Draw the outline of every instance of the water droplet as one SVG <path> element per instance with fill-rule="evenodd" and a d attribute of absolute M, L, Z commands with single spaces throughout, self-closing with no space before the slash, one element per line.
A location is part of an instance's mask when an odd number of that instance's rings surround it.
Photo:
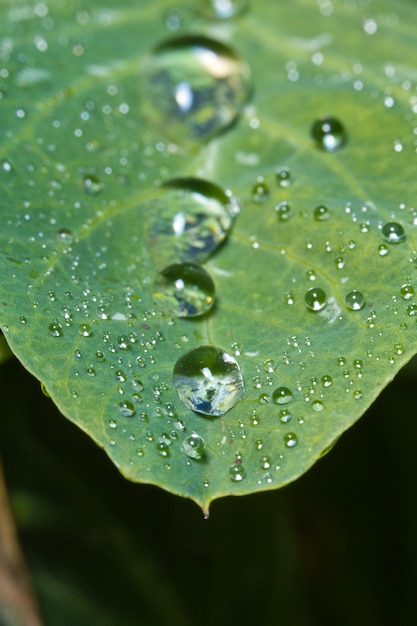
<path fill-rule="evenodd" d="M 49 333 L 51 335 L 54 337 L 60 337 L 63 335 L 63 331 L 62 326 L 59 322 L 59 321 L 55 319 L 48 327 Z"/>
<path fill-rule="evenodd" d="M 322 412 L 324 409 L 324 404 L 319 400 L 317 400 L 312 402 L 311 407 L 315 412 Z"/>
<path fill-rule="evenodd" d="M 182 355 L 175 364 L 173 375 L 173 382 L 179 397 L 186 406 L 193 410 L 205 415 L 216 416 L 222 415 L 232 408 L 243 398 L 244 392 L 243 378 L 238 364 L 232 356 L 219 348 L 212 346 L 200 346 Z"/>
<path fill-rule="evenodd" d="M 313 215 L 315 220 L 318 221 L 324 221 L 328 220 L 331 216 L 331 212 L 327 207 L 323 205 L 318 205 L 314 210 Z"/>
<path fill-rule="evenodd" d="M 156 306 L 166 315 L 184 317 L 193 317 L 201 315 L 209 311 L 214 302 L 215 290 L 214 282 L 206 270 L 200 266 L 192 263 L 178 263 L 169 266 L 160 272 L 154 284 L 152 297 Z"/>
<path fill-rule="evenodd" d="M 404 345 L 400 343 L 398 343 L 394 345 L 394 350 L 397 355 L 401 355 L 404 354 L 405 350 Z"/>
<path fill-rule="evenodd" d="M 288 205 L 288 203 L 284 201 L 284 202 L 279 203 L 275 208 L 279 220 L 282 221 L 287 221 L 293 214 L 292 208 Z"/>
<path fill-rule="evenodd" d="M 229 19 L 243 12 L 248 7 L 248 0 L 199 0 L 199 7 L 201 12 L 209 17 L 214 17 L 220 19 Z"/>
<path fill-rule="evenodd" d="M 285 410 L 281 410 L 279 414 L 279 418 L 282 423 L 286 423 L 288 422 L 292 419 L 292 415 L 288 410 L 284 409 Z"/>
<path fill-rule="evenodd" d="M 404 300 L 408 300 L 412 299 L 415 295 L 415 291 L 412 285 L 408 284 L 403 284 L 400 291 L 401 295 Z"/>
<path fill-rule="evenodd" d="M 312 136 L 317 146 L 327 152 L 332 152 L 344 146 L 346 142 L 347 138 L 346 132 L 344 127 L 338 119 L 331 116 L 323 116 L 314 122 L 311 129 Z"/>
<path fill-rule="evenodd" d="M 148 122 L 172 140 L 180 144 L 201 142 L 211 138 L 228 128 L 236 119 L 250 92 L 250 71 L 248 65 L 230 48 L 224 44 L 204 36 L 185 35 L 173 38 L 160 44 L 144 64 L 142 72 L 142 98 L 143 112 Z"/>
<path fill-rule="evenodd" d="M 268 456 L 263 456 L 260 460 L 260 467 L 263 469 L 269 469 L 271 466 L 272 462 L 270 457 Z"/>
<path fill-rule="evenodd" d="M 377 249 L 380 256 L 383 257 L 389 254 L 389 248 L 384 244 L 380 244 Z"/>
<path fill-rule="evenodd" d="M 194 433 L 184 439 L 181 446 L 182 451 L 189 457 L 199 460 L 203 457 L 204 452 L 205 448 L 205 444 L 204 439 L 197 434 Z"/>
<path fill-rule="evenodd" d="M 2 170 L 8 173 L 12 172 L 13 171 L 13 167 L 9 160 L 7 159 L 3 159 L 1 163 Z"/>
<path fill-rule="evenodd" d="M 412 316 L 417 316 L 417 306 L 416 304 L 412 304 L 407 307 L 407 312 L 409 316 L 414 317 Z"/>
<path fill-rule="evenodd" d="M 342 269 L 345 267 L 346 263 L 346 261 L 344 257 L 337 257 L 335 260 L 335 264 L 337 269 Z"/>
<path fill-rule="evenodd" d="M 156 448 L 159 454 L 164 457 L 168 457 L 169 455 L 169 444 L 165 443 L 167 442 L 160 441 L 156 446 Z"/>
<path fill-rule="evenodd" d="M 252 200 L 256 203 L 261 203 L 267 200 L 269 196 L 270 192 L 268 186 L 262 177 L 258 177 L 257 181 L 252 189 Z"/>
<path fill-rule="evenodd" d="M 86 323 L 82 323 L 84 324 L 80 324 L 79 328 L 79 332 L 81 336 L 86 337 L 91 337 L 93 333 L 92 332 L 90 324 Z"/>
<path fill-rule="evenodd" d="M 406 239 L 406 235 L 402 225 L 396 222 L 390 222 L 385 224 L 382 228 L 382 234 L 384 238 L 388 243 L 394 244 L 403 243 Z"/>
<path fill-rule="evenodd" d="M 286 387 L 280 387 L 275 389 L 272 395 L 272 399 L 274 403 L 279 404 L 287 404 L 293 401 L 294 399 L 293 393 Z"/>
<path fill-rule="evenodd" d="M 285 434 L 283 438 L 285 443 L 286 447 L 291 448 L 295 447 L 298 443 L 298 438 L 296 434 L 292 432 L 290 432 Z"/>
<path fill-rule="evenodd" d="M 84 176 L 83 181 L 83 188 L 86 193 L 90 195 L 97 195 L 103 190 L 103 186 L 99 179 L 94 175 L 90 174 Z"/>
<path fill-rule="evenodd" d="M 276 180 L 280 187 L 284 188 L 288 187 L 291 183 L 291 173 L 288 167 L 281 167 L 276 170 Z"/>
<path fill-rule="evenodd" d="M 327 303 L 327 298 L 325 293 L 323 289 L 317 287 L 313 287 L 308 290 L 305 295 L 305 303 L 308 309 L 315 312 L 321 311 L 325 307 Z"/>
<path fill-rule="evenodd" d="M 363 361 L 359 359 L 354 359 L 353 364 L 354 368 L 358 370 L 362 369 L 363 365 Z"/>
<path fill-rule="evenodd" d="M 196 178 L 177 178 L 166 182 L 161 188 L 161 196 L 152 201 L 149 209 L 147 238 L 152 256 L 158 267 L 164 267 L 177 262 L 190 262 L 201 263 L 220 246 L 230 231 L 234 217 L 239 211 L 238 205 L 232 196 L 216 185 L 204 180 Z"/>
<path fill-rule="evenodd" d="M 352 290 L 346 295 L 345 300 L 346 306 L 351 310 L 356 311 L 362 309 L 365 305 L 365 299 L 363 295 L 360 291 L 356 290 Z"/>
<path fill-rule="evenodd" d="M 353 398 L 356 400 L 361 400 L 363 397 L 363 392 L 359 390 L 355 390 L 353 393 Z"/>
<path fill-rule="evenodd" d="M 235 464 L 230 467 L 229 472 L 230 477 L 232 481 L 236 482 L 240 482 L 241 481 L 245 478 L 246 474 L 244 467 L 240 464 Z"/>
<path fill-rule="evenodd" d="M 332 384 L 332 377 L 329 375 L 324 375 L 321 379 L 322 385 L 325 387 L 330 387 Z"/>
<path fill-rule="evenodd" d="M 121 414 L 125 417 L 132 417 L 135 413 L 135 409 L 133 404 L 129 401 L 123 400 L 125 401 L 121 401 L 118 405 L 118 409 Z"/>

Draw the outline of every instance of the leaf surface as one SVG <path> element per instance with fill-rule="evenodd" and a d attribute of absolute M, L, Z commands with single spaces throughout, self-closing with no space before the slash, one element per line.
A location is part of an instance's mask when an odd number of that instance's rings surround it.
<path fill-rule="evenodd" d="M 206 511 L 214 498 L 276 488 L 302 475 L 358 418 L 416 350 L 416 148 L 416 72 L 410 64 L 414 53 L 415 9 L 411 2 L 376 0 L 363 9 L 354 1 L 342 7 L 299 0 L 285 6 L 261 0 L 231 20 L 212 19 L 188 5 L 174 10 L 169 2 L 121 2 L 104 10 L 100 2 L 91 2 L 87 11 L 56 0 L 30 5 L 6 2 L 1 5 L 1 184 L 3 224 L 0 251 L 1 324 L 11 348 L 26 367 L 39 378 L 62 412 L 101 445 L 123 474 L 133 481 L 153 483 L 195 501 Z M 220 417 L 192 411 L 179 398 L 173 382 L 174 365 L 188 350 L 213 345 L 237 360 L 244 383 L 244 397 Z M 176 260 L 201 263 L 216 285 L 216 302 L 208 314 L 191 318 L 166 315 L 152 296 L 154 281 L 166 264 Z M 166 225 L 199 195 L 168 184 L 171 180 L 207 181 L 225 194 L 232 225 L 223 231 L 217 219 L 200 223 L 201 213 L 194 214 L 200 249 L 175 247 Z M 197 71 L 182 58 L 184 40 L 191 35 L 201 48 L 214 38 L 218 55 L 228 46 L 233 52 L 216 70 L 238 66 L 231 80 L 198 81 L 199 103 L 180 73 Z M 342 121 L 347 141 L 336 151 L 324 151 L 312 137 L 312 124 L 326 114 Z M 177 103 L 184 108 L 182 119 L 170 109 L 167 71 L 174 71 Z M 175 52 L 174 70 L 164 58 L 154 71 L 152 52 L 168 40 L 168 53 Z M 194 434 L 204 439 L 204 451 L 196 457 L 183 441 Z M 209 245 L 218 230 L 222 236 L 212 250 Z"/>

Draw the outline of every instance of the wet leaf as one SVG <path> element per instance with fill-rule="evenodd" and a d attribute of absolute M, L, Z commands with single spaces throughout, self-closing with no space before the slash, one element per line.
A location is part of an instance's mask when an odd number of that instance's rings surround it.
<path fill-rule="evenodd" d="M 0 250 L 1 326 L 12 349 L 25 366 L 39 378 L 62 412 L 101 445 L 123 474 L 133 481 L 153 483 L 194 500 L 206 510 L 215 497 L 278 488 L 304 473 L 363 412 L 417 349 L 415 162 L 416 71 L 408 65 L 415 49 L 415 8 L 408 2 L 373 1 L 364 9 L 353 2 L 340 6 L 299 1 L 285 5 L 262 1 L 224 21 L 190 5 L 174 11 L 170 2 L 120 2 L 104 9 L 99 1 L 79 10 L 56 1 L 29 6 L 3 2 L 0 89 L 2 114 L 0 179 L 3 223 Z M 215 284 L 215 302 L 210 278 L 189 280 L 189 263 L 201 265 Z M 167 266 L 184 263 L 166 295 Z"/>

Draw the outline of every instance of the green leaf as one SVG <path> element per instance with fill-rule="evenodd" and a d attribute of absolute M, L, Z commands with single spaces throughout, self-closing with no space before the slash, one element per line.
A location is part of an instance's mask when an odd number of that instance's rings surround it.
<path fill-rule="evenodd" d="M 303 474 L 365 410 L 416 350 L 416 262 L 415 157 L 416 72 L 408 65 L 414 54 L 415 8 L 407 1 L 376 0 L 363 9 L 353 2 L 338 6 L 300 1 L 285 5 L 261 0 L 231 20 L 212 19 L 191 6 L 173 10 L 170 2 L 120 2 L 105 10 L 99 1 L 80 11 L 57 1 L 30 6 L 7 2 L 1 8 L 2 169 L 0 173 L 3 224 L 0 249 L 1 324 L 12 350 L 45 387 L 63 413 L 101 445 L 123 474 L 133 481 L 153 483 L 197 502 L 206 511 L 214 498 L 277 488 Z M 175 262 L 200 263 L 215 282 L 217 301 L 205 315 L 188 317 L 191 308 L 171 291 L 160 307 L 161 270 Z M 190 351 L 206 345 L 218 348 L 210 362 L 220 376 L 227 362 L 228 386 L 217 389 L 194 383 L 183 360 L 175 384 L 188 387 L 179 397 L 173 381 L 174 365 Z M 319 120 L 327 115 L 342 123 L 339 149 L 322 149 Z M 174 239 L 169 225 L 180 214 L 187 237 Z M 210 289 L 197 297 L 197 304 L 210 298 Z M 158 276 L 158 295 L 153 297 L 153 285 Z"/>

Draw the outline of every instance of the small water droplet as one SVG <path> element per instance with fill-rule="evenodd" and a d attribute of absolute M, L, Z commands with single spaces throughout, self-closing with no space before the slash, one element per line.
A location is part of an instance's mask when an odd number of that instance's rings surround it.
<path fill-rule="evenodd" d="M 213 305 L 215 296 L 215 288 L 213 280 L 206 270 L 200 266 L 193 263 L 180 263 L 170 265 L 160 272 L 154 284 L 153 291 L 153 300 L 157 307 L 166 315 L 182 317 L 193 317 L 202 315 L 210 310 Z"/>
<path fill-rule="evenodd" d="M 292 432 L 290 432 L 285 434 L 283 438 L 285 443 L 286 447 L 291 448 L 295 447 L 298 443 L 298 438 L 296 434 Z"/>
<path fill-rule="evenodd" d="M 173 375 L 173 382 L 179 397 L 187 407 L 204 415 L 217 416 L 223 415 L 240 401 L 244 395 L 244 387 L 243 378 L 238 364 L 232 356 L 219 348 L 212 346 L 200 346 L 182 355 L 175 364 Z"/>
<path fill-rule="evenodd" d="M 86 323 L 82 323 L 84 324 L 80 324 L 79 328 L 79 332 L 81 336 L 86 337 L 91 337 L 93 333 L 92 334 L 92 330 L 90 324 Z"/>
<path fill-rule="evenodd" d="M 409 316 L 414 317 L 412 316 L 417 316 L 417 306 L 416 304 L 412 304 L 407 307 L 407 312 Z"/>
<path fill-rule="evenodd" d="M 245 478 L 246 474 L 244 467 L 239 463 L 240 464 L 234 464 L 230 467 L 229 472 L 230 477 L 232 481 L 236 482 L 240 482 L 241 481 Z"/>
<path fill-rule="evenodd" d="M 347 140 L 347 137 L 345 129 L 343 125 L 337 118 L 330 116 L 323 116 L 314 122 L 311 129 L 312 136 L 317 146 L 327 152 L 332 152 L 344 146 Z"/>
<path fill-rule="evenodd" d="M 157 451 L 160 455 L 164 457 L 168 457 L 169 455 L 169 446 L 166 442 L 160 441 L 156 446 Z"/>
<path fill-rule="evenodd" d="M 292 414 L 286 409 L 282 409 L 279 414 L 279 418 L 282 423 L 286 423 L 290 421 L 292 418 Z"/>
<path fill-rule="evenodd" d="M 378 253 L 381 257 L 383 257 L 389 254 L 389 247 L 384 244 L 380 244 L 377 249 Z"/>
<path fill-rule="evenodd" d="M 93 174 L 89 174 L 84 176 L 83 181 L 83 188 L 86 193 L 90 195 L 97 195 L 103 190 L 103 186 L 99 179 Z"/>
<path fill-rule="evenodd" d="M 322 385 L 325 387 L 330 387 L 332 384 L 332 377 L 329 375 L 324 375 L 321 379 Z"/>
<path fill-rule="evenodd" d="M 335 264 L 337 269 L 339 269 L 339 270 L 344 268 L 346 264 L 346 261 L 344 257 L 337 257 L 335 260 Z"/>
<path fill-rule="evenodd" d="M 124 400 L 125 401 L 121 401 L 118 405 L 118 409 L 121 414 L 125 417 L 131 417 L 135 414 L 135 410 L 134 406 L 130 401 Z"/>
<path fill-rule="evenodd" d="M 281 221 L 287 221 L 293 214 L 292 208 L 290 207 L 286 201 L 279 203 L 275 208 L 278 218 Z"/>
<path fill-rule="evenodd" d="M 363 397 L 363 392 L 359 390 L 355 390 L 353 393 L 353 398 L 356 400 L 361 400 Z"/>
<path fill-rule="evenodd" d="M 346 305 L 350 310 L 355 311 L 362 309 L 365 305 L 365 299 L 363 295 L 360 291 L 356 290 L 352 290 L 346 295 L 345 300 Z"/>
<path fill-rule="evenodd" d="M 12 165 L 8 159 L 3 159 L 1 163 L 2 170 L 8 173 L 12 172 L 13 170 L 13 169 Z"/>
<path fill-rule="evenodd" d="M 322 412 L 324 409 L 324 404 L 320 400 L 316 400 L 312 402 L 311 407 L 315 412 Z"/>
<path fill-rule="evenodd" d="M 252 189 L 252 200 L 256 203 L 261 203 L 267 200 L 269 196 L 270 192 L 268 186 L 262 177 L 258 177 L 257 181 Z"/>
<path fill-rule="evenodd" d="M 406 235 L 404 229 L 400 223 L 394 222 L 390 222 L 385 224 L 382 228 L 382 234 L 385 240 L 389 243 L 394 244 L 403 243 L 406 239 Z"/>
<path fill-rule="evenodd" d="M 286 404 L 292 402 L 294 398 L 292 391 L 286 387 L 279 387 L 273 391 L 272 398 L 273 402 L 277 404 Z"/>
<path fill-rule="evenodd" d="M 276 180 L 280 187 L 284 188 L 288 187 L 291 183 L 291 173 L 288 167 L 281 167 L 276 170 Z"/>
<path fill-rule="evenodd" d="M 205 443 L 203 438 L 197 434 L 194 433 L 184 439 L 181 446 L 182 451 L 189 457 L 194 458 L 192 459 L 200 460 L 203 456 L 205 448 Z"/>
<path fill-rule="evenodd" d="M 271 466 L 272 462 L 270 457 L 266 455 L 267 456 L 263 456 L 260 460 L 260 467 L 263 469 L 269 469 Z"/>
<path fill-rule="evenodd" d="M 408 284 L 403 284 L 400 291 L 401 295 L 404 300 L 408 300 L 412 299 L 415 295 L 415 291 L 412 285 Z"/>
<path fill-rule="evenodd" d="M 48 327 L 49 333 L 51 335 L 54 337 L 61 337 L 63 334 L 63 330 L 62 326 L 59 322 L 59 321 L 55 319 Z"/>
<path fill-rule="evenodd" d="M 326 306 L 327 302 L 327 298 L 325 293 L 323 289 L 317 287 L 313 287 L 308 290 L 305 295 L 305 303 L 308 309 L 315 312 L 321 311 Z"/>
<path fill-rule="evenodd" d="M 315 220 L 318 221 L 324 221 L 328 220 L 331 216 L 331 212 L 327 207 L 323 205 L 318 205 L 314 210 L 313 215 Z"/>
<path fill-rule="evenodd" d="M 231 48 L 224 44 L 204 36 L 182 35 L 161 43 L 143 64 L 141 81 L 143 114 L 149 123 L 173 141 L 183 145 L 187 143 L 198 143 L 209 139 L 228 128 L 236 119 L 250 92 L 250 71 L 248 66 Z"/>

